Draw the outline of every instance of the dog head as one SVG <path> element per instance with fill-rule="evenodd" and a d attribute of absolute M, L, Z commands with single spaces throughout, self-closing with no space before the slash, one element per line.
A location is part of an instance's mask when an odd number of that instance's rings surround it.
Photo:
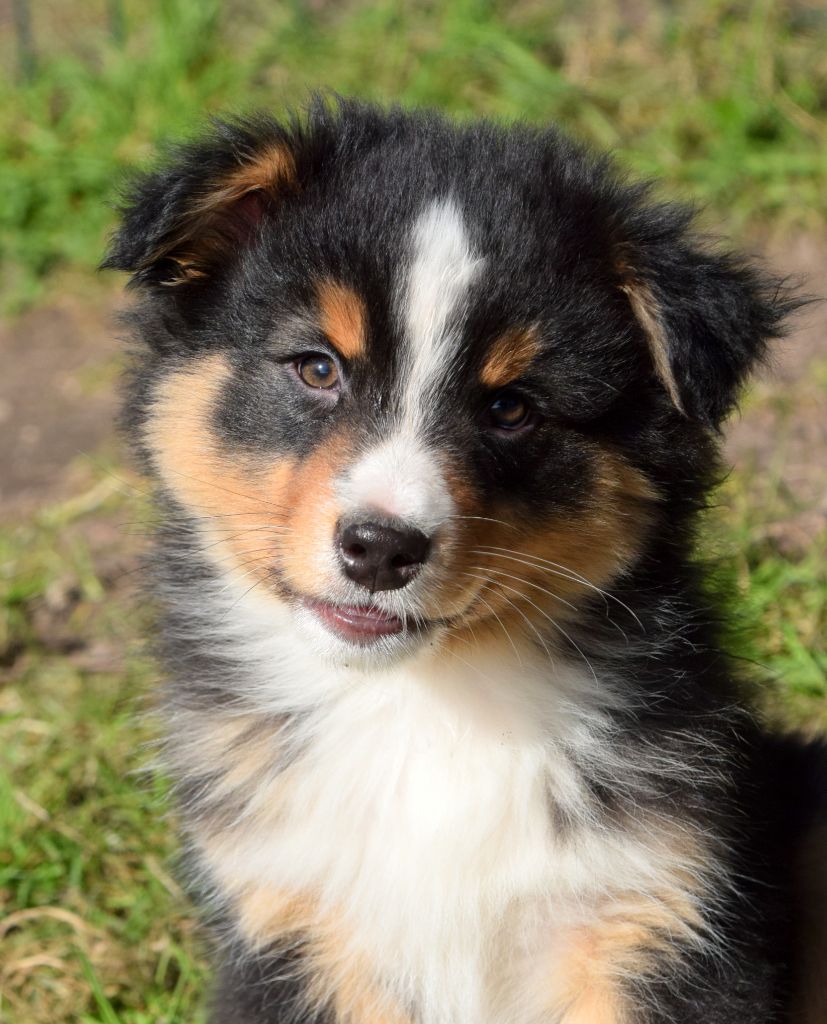
<path fill-rule="evenodd" d="M 592 600 L 630 574 L 663 538 L 680 538 L 710 479 L 715 430 L 736 401 L 740 386 L 790 306 L 774 283 L 732 256 L 711 251 L 690 237 L 686 211 L 652 202 L 647 188 L 622 182 L 606 161 L 595 160 L 553 132 L 478 123 L 457 127 L 434 115 L 386 112 L 346 101 L 333 111 L 321 103 L 286 127 L 266 117 L 217 124 L 207 136 L 181 148 L 133 187 L 106 265 L 130 272 L 144 296 L 137 316 L 146 347 L 135 418 L 138 441 L 174 510 L 187 523 L 214 572 L 285 608 L 321 655 L 370 662 L 413 655 L 423 644 L 485 630 L 559 637 Z"/>

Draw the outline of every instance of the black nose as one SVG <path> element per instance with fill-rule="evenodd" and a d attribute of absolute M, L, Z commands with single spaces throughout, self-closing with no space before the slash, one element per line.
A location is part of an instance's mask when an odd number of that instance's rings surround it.
<path fill-rule="evenodd" d="M 398 589 L 408 584 L 419 571 L 427 557 L 430 540 L 420 531 L 411 527 L 395 528 L 373 522 L 363 522 L 339 528 L 339 546 L 345 574 L 353 581 L 367 588 L 372 592 Z"/>

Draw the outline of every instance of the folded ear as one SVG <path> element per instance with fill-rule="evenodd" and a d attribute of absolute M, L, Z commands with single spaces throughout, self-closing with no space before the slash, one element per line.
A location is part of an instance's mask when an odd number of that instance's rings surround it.
<path fill-rule="evenodd" d="M 288 131 L 270 117 L 260 116 L 243 120 L 215 122 L 210 133 L 173 151 L 162 167 L 138 179 L 128 191 L 122 207 L 122 225 L 113 238 L 103 266 L 132 273 L 132 284 L 177 288 L 207 279 L 252 240 L 264 219 L 286 194 L 298 187 L 296 154 L 298 130 Z"/>
<path fill-rule="evenodd" d="M 621 285 L 649 348 L 655 373 L 676 407 L 686 415 L 716 429 L 737 402 L 740 389 L 750 371 L 764 357 L 770 340 L 783 335 L 785 317 L 801 304 L 782 281 L 758 270 L 743 258 L 709 249 L 687 232 L 691 216 L 686 210 L 665 205 L 637 209 L 623 241 L 616 245 L 616 266 Z"/>

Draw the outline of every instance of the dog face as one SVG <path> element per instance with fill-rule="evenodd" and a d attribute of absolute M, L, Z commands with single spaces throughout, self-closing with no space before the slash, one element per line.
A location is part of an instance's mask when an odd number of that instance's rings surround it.
<path fill-rule="evenodd" d="M 223 125 L 135 188 L 107 265 L 131 271 L 147 296 L 137 316 L 149 348 L 133 416 L 142 449 L 179 517 L 191 528 L 214 572 L 286 609 L 321 656 L 368 666 L 414 655 L 422 646 L 466 641 L 480 631 L 559 642 L 587 605 L 635 569 L 669 530 L 678 535 L 706 485 L 713 459 L 710 431 L 733 404 L 738 385 L 785 312 L 772 287 L 732 259 L 700 250 L 687 238 L 684 212 L 648 203 L 645 189 L 629 187 L 553 134 L 478 125 L 457 129 L 436 118 L 344 104 L 334 113 L 320 105 L 288 130 L 267 119 Z"/>

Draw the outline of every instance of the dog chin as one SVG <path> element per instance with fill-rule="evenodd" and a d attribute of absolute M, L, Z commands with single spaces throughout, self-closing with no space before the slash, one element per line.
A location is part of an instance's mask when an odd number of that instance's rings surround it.
<path fill-rule="evenodd" d="M 339 667 L 367 670 L 383 668 L 412 658 L 436 643 L 441 630 L 438 626 L 429 624 L 413 627 L 406 625 L 395 631 L 377 631 L 370 629 L 348 628 L 347 616 L 340 617 L 329 612 L 329 608 L 313 602 L 300 602 L 293 607 L 297 628 L 314 654 L 328 664 Z"/>

